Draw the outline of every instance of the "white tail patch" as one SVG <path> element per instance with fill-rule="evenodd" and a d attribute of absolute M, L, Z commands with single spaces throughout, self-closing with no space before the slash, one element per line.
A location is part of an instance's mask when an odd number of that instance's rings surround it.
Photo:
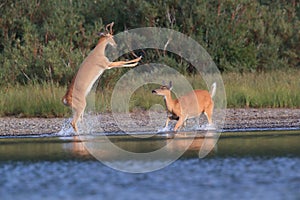
<path fill-rule="evenodd" d="M 65 98 L 63 98 L 63 103 L 64 105 L 68 105 L 67 99 Z"/>
<path fill-rule="evenodd" d="M 216 82 L 214 82 L 211 87 L 211 92 L 210 93 L 212 98 L 215 96 L 216 92 Z"/>

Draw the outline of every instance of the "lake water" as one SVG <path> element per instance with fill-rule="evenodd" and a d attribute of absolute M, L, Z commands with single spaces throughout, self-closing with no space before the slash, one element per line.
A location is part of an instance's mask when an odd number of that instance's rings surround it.
<path fill-rule="evenodd" d="M 201 138 L 197 138 L 179 159 L 162 169 L 147 173 L 127 173 L 114 170 L 91 156 L 78 138 L 70 137 L 39 137 L 17 138 L 0 138 L 0 199 L 145 199 L 273 199 L 300 199 L 300 131 L 276 131 L 278 132 L 232 133 L 222 133 L 216 145 L 212 147 L 208 155 L 203 158 L 199 159 L 199 149 L 203 141 Z M 149 152 L 161 147 L 170 139 L 161 137 L 153 137 L 146 139 L 115 135 L 108 137 L 118 146 L 133 152 Z M 118 160 L 129 168 L 143 167 L 143 165 L 137 166 L 135 162 L 121 160 L 115 155 L 107 153 L 107 157 L 112 157 L 114 161 Z M 183 137 L 175 143 L 171 151 L 179 148 L 187 140 Z M 164 160 L 159 159 L 155 162 L 163 162 Z"/>

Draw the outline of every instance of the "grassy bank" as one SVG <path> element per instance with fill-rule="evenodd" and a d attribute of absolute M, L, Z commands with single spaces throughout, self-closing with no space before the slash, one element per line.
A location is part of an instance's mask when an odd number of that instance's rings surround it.
<path fill-rule="evenodd" d="M 284 72 L 280 71 L 257 74 L 253 73 L 240 74 L 236 73 L 228 73 L 222 75 L 226 91 L 227 99 L 227 105 L 232 108 L 251 107 L 260 108 L 264 107 L 273 108 L 300 108 L 300 70 Z M 0 91 L 0 116 L 9 116 L 11 115 L 23 117 L 58 117 L 69 116 L 71 113 L 70 109 L 61 104 L 61 97 L 64 95 L 66 88 L 50 84 L 32 84 L 24 86 L 18 85 L 11 87 L 2 87 Z M 145 85 L 134 92 L 130 100 L 130 109 L 148 109 L 153 105 L 158 103 L 163 104 L 163 98 L 151 94 L 151 90 L 157 87 L 157 85 Z M 95 96 L 88 97 L 88 104 L 92 105 L 92 109 L 94 109 L 94 104 L 97 111 L 101 112 L 110 111 L 110 99 L 112 91 L 104 90 L 106 92 L 98 91 Z M 188 77 L 193 86 L 200 87 L 203 83 L 201 77 Z"/>
<path fill-rule="evenodd" d="M 12 115 L 20 117 L 60 117 L 65 116 L 70 113 L 69 109 L 62 105 L 61 101 L 61 97 L 64 95 L 65 89 L 54 85 L 48 84 L 31 84 L 25 86 L 17 85 L 13 87 L 12 86 L 1 88 L 0 93 L 0 116 L 8 116 Z"/>
<path fill-rule="evenodd" d="M 225 74 L 223 77 L 223 79 L 226 90 L 228 107 L 249 107 L 260 108 L 264 107 L 273 108 L 300 108 L 300 70 L 294 70 L 285 72 L 281 71 L 275 71 L 267 73 L 263 73 L 259 74 L 255 73 L 250 73 L 242 75 L 233 73 Z"/>

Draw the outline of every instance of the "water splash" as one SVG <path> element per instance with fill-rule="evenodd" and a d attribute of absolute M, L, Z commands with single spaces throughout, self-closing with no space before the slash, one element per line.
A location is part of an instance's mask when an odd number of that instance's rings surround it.
<path fill-rule="evenodd" d="M 213 131 L 217 130 L 217 127 L 213 124 L 204 124 L 200 126 L 201 125 L 197 124 L 191 127 L 190 128 L 186 126 L 181 128 L 180 131 Z M 173 131 L 173 129 L 171 125 L 167 126 L 169 127 L 164 127 L 157 130 L 157 133 L 168 132 Z"/>
<path fill-rule="evenodd" d="M 216 126 L 213 124 L 203 124 L 205 125 L 201 125 L 199 130 L 205 130 L 210 131 L 217 130 Z"/>
<path fill-rule="evenodd" d="M 58 132 L 54 134 L 57 136 L 72 136 L 76 135 L 76 134 L 74 130 L 70 123 L 71 123 L 72 119 L 73 118 L 69 118 L 69 119 L 64 120 L 61 130 Z"/>
<path fill-rule="evenodd" d="M 165 127 L 158 129 L 157 133 L 168 132 L 172 131 L 173 130 L 171 126 L 166 126 L 168 127 Z"/>

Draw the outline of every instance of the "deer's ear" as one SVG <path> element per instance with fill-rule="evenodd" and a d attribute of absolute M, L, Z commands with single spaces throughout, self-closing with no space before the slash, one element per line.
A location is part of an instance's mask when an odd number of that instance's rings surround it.
<path fill-rule="evenodd" d="M 102 32 L 99 32 L 97 35 L 101 37 L 106 36 L 106 34 Z"/>
<path fill-rule="evenodd" d="M 171 80 L 169 83 L 169 90 L 172 90 L 173 87 L 172 82 Z"/>

